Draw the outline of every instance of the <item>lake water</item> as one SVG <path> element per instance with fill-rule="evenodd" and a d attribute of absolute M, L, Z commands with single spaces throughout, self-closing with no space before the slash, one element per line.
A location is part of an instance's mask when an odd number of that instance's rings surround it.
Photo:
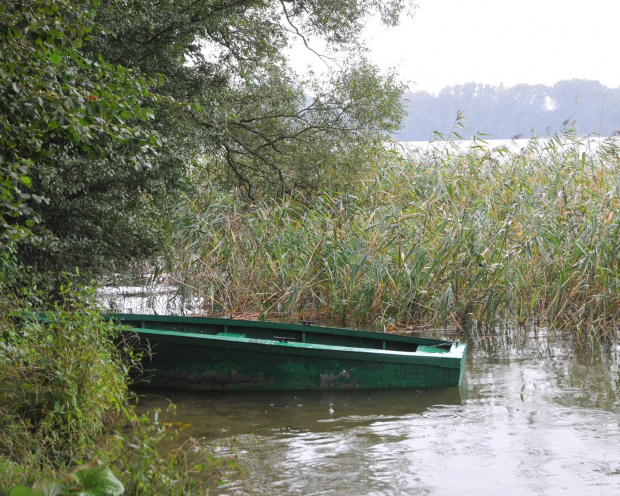
<path fill-rule="evenodd" d="M 501 159 L 507 155 L 520 153 L 533 143 L 537 143 L 539 148 L 543 149 L 550 144 L 550 138 L 539 138 L 533 142 L 529 139 L 490 139 L 484 140 L 479 138 L 466 140 L 432 141 L 419 141 L 399 142 L 394 145 L 396 149 L 406 152 L 435 152 L 440 155 L 447 150 L 452 154 L 459 153 L 467 153 L 473 150 L 488 152 L 491 157 Z M 553 141 L 553 145 L 557 149 L 572 147 L 577 147 L 578 152 L 592 155 L 599 151 L 600 145 L 610 140 L 617 144 L 618 138 L 592 136 L 576 137 L 570 140 L 563 139 Z"/>
<path fill-rule="evenodd" d="M 174 420 L 192 424 L 184 433 L 219 445 L 224 456 L 234 445 L 247 471 L 241 474 L 230 473 L 225 484 L 208 494 L 227 495 L 498 495 L 620 495 L 620 345 L 605 345 L 593 351 L 578 350 L 569 338 L 517 334 L 471 339 L 465 384 L 460 388 L 418 390 L 244 394 L 160 393 L 143 397 L 142 408 L 164 407 L 170 398 L 179 407 Z"/>

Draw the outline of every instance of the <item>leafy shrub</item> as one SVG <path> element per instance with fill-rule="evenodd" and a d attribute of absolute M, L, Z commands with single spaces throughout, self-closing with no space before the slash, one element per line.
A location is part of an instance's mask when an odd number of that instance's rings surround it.
<path fill-rule="evenodd" d="M 54 473 L 40 474 L 35 477 L 36 481 L 13 487 L 7 496 L 68 496 L 73 495 L 90 496 L 134 496 L 204 494 L 211 488 L 220 484 L 222 470 L 241 470 L 236 457 L 231 457 L 224 468 L 221 458 L 212 455 L 212 447 L 203 445 L 191 438 L 182 443 L 179 442 L 179 429 L 159 421 L 159 411 L 138 415 L 132 407 L 122 407 L 122 429 L 111 431 L 110 435 L 101 437 L 97 454 L 92 460 L 69 470 L 58 470 Z"/>
<path fill-rule="evenodd" d="M 124 362 L 113 341 L 120 331 L 119 326 L 106 322 L 91 304 L 90 297 L 75 291 L 70 287 L 61 290 L 63 303 L 55 306 L 52 319 L 39 320 L 40 315 L 34 307 L 28 306 L 15 309 L 5 304 L 1 310 L 0 324 L 0 431 L 6 433 L 0 439 L 0 455 L 21 463 L 44 453 L 45 460 L 53 466 L 60 466 L 84 459 L 92 454 L 97 437 L 112 425 L 126 399 L 129 364 Z"/>
<path fill-rule="evenodd" d="M 109 467 L 100 465 L 95 462 L 83 466 L 79 466 L 61 480 L 46 479 L 38 481 L 30 488 L 23 486 L 19 486 L 15 487 L 10 491 L 9 496 L 62 496 L 66 495 L 85 496 L 121 496 L 124 492 L 124 486 L 115 476 L 112 472 Z"/>
<path fill-rule="evenodd" d="M 26 304 L 37 299 L 32 296 L 14 301 L 0 300 L 0 482 L 0 496 L 61 496 L 74 494 L 106 496 L 129 495 L 136 496 L 160 494 L 181 495 L 217 484 L 222 460 L 213 456 L 209 447 L 192 440 L 180 444 L 177 429 L 159 422 L 159 413 L 138 415 L 128 403 L 129 372 L 139 359 L 132 351 L 116 346 L 121 328 L 105 320 L 97 310 L 88 292 L 70 287 L 61 289 L 62 303 L 56 304 L 52 312 L 42 313 L 37 310 L 40 305 Z M 231 460 L 233 470 L 237 466 L 236 460 Z"/>

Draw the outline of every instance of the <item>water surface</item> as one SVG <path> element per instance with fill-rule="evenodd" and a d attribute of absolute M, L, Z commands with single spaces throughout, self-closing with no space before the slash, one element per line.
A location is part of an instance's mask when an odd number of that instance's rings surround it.
<path fill-rule="evenodd" d="M 570 339 L 531 335 L 514 338 L 503 336 L 471 341 L 465 383 L 461 388 L 415 390 L 239 394 L 235 393 L 159 393 L 142 399 L 142 407 L 165 406 L 169 398 L 179 406 L 175 420 L 192 424 L 184 433 L 226 446 L 235 445 L 248 472 L 230 476 L 226 484 L 211 493 L 221 495 L 452 495 L 456 494 L 489 495 L 620 495 L 620 391 L 619 346 L 610 344 L 594 351 L 578 351 Z"/>

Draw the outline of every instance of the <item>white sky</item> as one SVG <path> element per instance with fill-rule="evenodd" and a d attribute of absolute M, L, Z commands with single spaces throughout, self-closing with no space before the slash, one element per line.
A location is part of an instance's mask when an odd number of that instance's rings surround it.
<path fill-rule="evenodd" d="M 552 85 L 560 80 L 576 78 L 596 80 L 612 88 L 620 87 L 620 59 L 618 55 L 620 26 L 620 0 L 415 0 L 418 7 L 413 18 L 404 17 L 399 27 L 386 29 L 373 19 L 369 22 L 365 34 L 368 46 L 372 48 L 370 58 L 383 67 L 396 67 L 402 79 L 410 83 L 411 91 L 424 90 L 435 93 L 447 85 L 462 84 L 471 81 L 496 85 L 512 86 L 520 83 Z"/>

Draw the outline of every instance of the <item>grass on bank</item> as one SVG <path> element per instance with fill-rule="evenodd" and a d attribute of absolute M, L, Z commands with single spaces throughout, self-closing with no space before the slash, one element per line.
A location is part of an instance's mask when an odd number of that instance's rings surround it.
<path fill-rule="evenodd" d="M 325 192 L 308 208 L 290 199 L 249 205 L 233 194 L 205 190 L 203 198 L 191 198 L 172 212 L 172 242 L 175 247 L 166 268 L 173 282 L 179 283 L 187 295 L 200 299 L 203 311 L 222 314 L 243 312 L 276 313 L 286 316 L 322 316 L 343 321 L 350 319 L 371 323 L 377 328 L 451 325 L 463 330 L 493 328 L 499 324 L 522 325 L 533 322 L 596 337 L 617 330 L 620 308 L 620 214 L 620 144 L 617 139 L 600 139 L 596 150 L 570 132 L 543 139 L 533 139 L 524 147 L 513 152 L 508 146 L 492 152 L 481 140 L 474 140 L 465 152 L 451 141 L 405 155 L 391 153 L 359 185 L 356 195 Z"/>
<path fill-rule="evenodd" d="M 103 319 L 89 296 L 70 288 L 61 290 L 62 304 L 56 304 L 54 322 L 37 321 L 37 307 L 25 303 L 37 299 L 32 296 L 12 301 L 7 298 L 0 298 L 0 496 L 49 496 L 74 494 L 127 495 L 135 496 L 199 494 L 218 484 L 224 466 L 208 447 L 191 440 L 184 443 L 175 440 L 178 431 L 159 422 L 157 413 L 138 415 L 132 406 L 128 385 L 132 383 L 129 374 L 138 362 L 138 355 L 117 344 L 120 328 Z"/>

